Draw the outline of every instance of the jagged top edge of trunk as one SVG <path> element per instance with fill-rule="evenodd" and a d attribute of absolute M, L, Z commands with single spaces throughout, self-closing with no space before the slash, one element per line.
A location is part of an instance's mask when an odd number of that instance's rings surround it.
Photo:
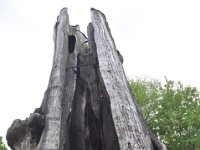
<path fill-rule="evenodd" d="M 115 50 L 117 50 L 115 42 L 113 37 L 111 33 L 111 30 L 108 24 L 105 14 L 101 12 L 101 11 L 94 8 L 92 8 L 90 9 L 91 13 L 91 20 L 93 25 L 95 22 L 95 20 L 99 20 L 97 22 L 102 24 L 104 27 L 105 25 L 105 27 L 109 34 L 114 45 Z M 102 18 L 102 20 L 99 19 Z"/>

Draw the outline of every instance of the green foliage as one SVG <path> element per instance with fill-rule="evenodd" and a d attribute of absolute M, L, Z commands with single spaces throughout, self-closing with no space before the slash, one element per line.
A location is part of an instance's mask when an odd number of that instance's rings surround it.
<path fill-rule="evenodd" d="M 130 81 L 130 85 L 135 97 L 138 104 L 146 121 L 149 125 L 151 129 L 157 136 L 161 138 L 167 147 L 168 150 L 200 150 L 200 100 L 199 93 L 196 88 L 188 86 L 183 86 L 180 82 L 176 83 L 170 80 L 165 79 L 165 83 L 163 86 L 158 80 L 152 79 L 138 79 Z"/>
<path fill-rule="evenodd" d="M 2 137 L 0 135 L 0 150 L 7 150 L 6 146 L 5 145 L 2 140 Z"/>

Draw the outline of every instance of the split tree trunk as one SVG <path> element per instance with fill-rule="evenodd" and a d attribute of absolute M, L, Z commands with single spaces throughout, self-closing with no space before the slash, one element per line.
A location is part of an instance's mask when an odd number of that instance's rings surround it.
<path fill-rule="evenodd" d="M 7 135 L 8 144 L 12 149 L 19 150 L 160 150 L 164 149 L 164 145 L 151 134 L 139 112 L 133 96 L 132 96 L 123 68 L 122 63 L 123 59 L 116 47 L 106 20 L 104 14 L 97 10 L 91 9 L 92 22 L 88 26 L 88 38 L 80 31 L 78 26 L 70 26 L 67 8 L 61 10 L 54 28 L 54 33 L 55 51 L 52 69 L 49 82 L 41 107 L 37 109 L 25 121 L 15 120 L 12 125 L 8 130 Z"/>

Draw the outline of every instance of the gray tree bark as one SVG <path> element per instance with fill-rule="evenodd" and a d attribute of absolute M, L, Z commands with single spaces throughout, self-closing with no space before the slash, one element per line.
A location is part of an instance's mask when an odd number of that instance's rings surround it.
<path fill-rule="evenodd" d="M 88 26 L 88 38 L 79 30 L 79 26 L 70 26 L 67 8 L 61 10 L 54 28 L 54 35 L 55 49 L 52 69 L 48 86 L 43 99 L 41 106 L 34 111 L 26 120 L 22 121 L 18 119 L 13 122 L 7 133 L 7 138 L 8 144 L 12 149 L 19 150 L 165 150 L 164 145 L 155 137 L 151 133 L 145 123 L 138 109 L 129 87 L 122 65 L 123 59 L 116 47 L 104 14 L 97 10 L 91 8 L 91 22 Z"/>

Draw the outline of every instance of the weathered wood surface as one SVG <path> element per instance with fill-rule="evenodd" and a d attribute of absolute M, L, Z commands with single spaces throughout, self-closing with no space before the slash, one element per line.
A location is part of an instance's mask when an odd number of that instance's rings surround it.
<path fill-rule="evenodd" d="M 40 107 L 36 109 L 34 113 L 24 121 L 18 120 L 14 121 L 12 125 L 8 130 L 7 135 L 8 144 L 12 149 L 21 150 L 164 150 L 162 143 L 153 136 L 148 129 L 138 109 L 130 90 L 122 65 L 123 59 L 116 47 L 104 14 L 97 10 L 91 8 L 91 22 L 88 26 L 88 38 L 79 30 L 79 26 L 70 26 L 67 8 L 61 10 L 54 28 L 54 35 L 55 49 L 52 69 L 49 82 L 48 87 L 45 93 L 43 101 Z"/>

